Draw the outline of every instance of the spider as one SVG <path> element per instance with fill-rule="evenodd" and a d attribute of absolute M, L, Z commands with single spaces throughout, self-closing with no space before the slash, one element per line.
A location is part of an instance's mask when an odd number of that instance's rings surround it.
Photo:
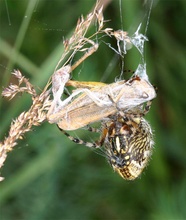
<path fill-rule="evenodd" d="M 59 128 L 69 139 L 77 144 L 82 144 L 88 147 L 93 148 L 102 148 L 106 157 L 108 161 L 116 172 L 123 178 L 127 180 L 133 180 L 140 176 L 143 170 L 147 165 L 153 150 L 153 137 L 151 128 L 149 124 L 143 117 L 147 114 L 150 109 L 151 105 L 151 101 L 148 101 L 144 109 L 140 105 L 131 110 L 127 112 L 118 111 L 115 115 L 111 115 L 106 119 L 101 121 L 101 135 L 100 140 L 92 143 L 90 142 L 86 142 L 80 139 L 72 137 L 66 132 L 59 127 Z M 88 130 L 92 132 L 99 132 L 99 129 L 88 127 Z"/>
<path fill-rule="evenodd" d="M 140 77 L 138 74 L 134 74 L 129 80 L 123 80 L 108 84 L 97 82 L 82 82 L 69 80 L 71 71 L 97 49 L 94 44 L 94 48 L 88 52 L 81 60 L 72 66 L 68 65 L 62 67 L 53 74 L 52 83 L 53 100 L 47 115 L 47 118 L 50 123 L 56 123 L 61 131 L 71 140 L 78 144 L 82 144 L 91 148 L 98 148 L 103 149 L 104 153 L 114 170 L 118 172 L 124 179 L 132 180 L 138 177 L 146 166 L 152 153 L 153 143 L 152 131 L 150 126 L 147 121 L 143 118 L 149 110 L 151 105 L 151 100 L 157 96 L 154 88 L 150 83 L 147 78 Z M 86 125 L 89 131 L 101 133 L 99 140 L 92 143 L 70 136 L 65 130 L 74 130 L 85 127 Z M 72 86 L 76 88 L 69 97 L 64 100 L 60 100 L 66 86 Z M 101 129 L 95 129 L 88 126 L 97 121 L 101 121 Z M 148 104 L 143 108 L 144 103 Z M 142 66 L 142 70 L 146 67 Z"/>

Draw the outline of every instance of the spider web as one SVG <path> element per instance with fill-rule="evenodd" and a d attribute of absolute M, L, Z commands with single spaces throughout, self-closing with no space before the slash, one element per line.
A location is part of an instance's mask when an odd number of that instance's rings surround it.
<path fill-rule="evenodd" d="M 143 35 L 141 32 L 141 31 L 143 23 L 140 23 L 136 31 L 132 37 L 131 40 L 134 46 L 137 48 L 141 55 L 141 62 L 138 66 L 135 73 L 137 75 L 141 78 L 148 80 L 148 76 L 146 70 L 146 64 L 145 60 L 144 53 L 145 42 L 149 40 L 148 39 L 145 35 L 146 35 L 149 23 L 151 11 L 152 9 L 153 0 L 149 0 L 149 10 L 147 15 L 145 15 L 147 18 L 145 22 L 144 20 L 145 30 Z"/>
<path fill-rule="evenodd" d="M 110 44 L 107 44 L 109 47 L 122 57 L 126 56 L 128 51 L 129 50 L 135 47 L 138 51 L 140 55 L 140 59 L 139 64 L 135 72 L 135 75 L 137 75 L 141 78 L 147 80 L 148 80 L 148 75 L 146 70 L 145 51 L 145 44 L 148 39 L 146 35 L 149 24 L 150 18 L 153 2 L 153 0 L 150 0 L 146 1 L 146 12 L 143 19 L 142 20 L 137 27 L 135 32 L 133 34 L 129 35 L 127 34 L 129 33 L 122 30 L 119 30 L 115 32 L 114 32 L 110 35 L 114 35 L 117 41 L 117 49 L 113 48 Z M 121 25 L 123 28 L 123 21 L 122 23 L 123 18 L 122 13 L 122 0 L 119 0 L 120 15 Z M 120 79 L 122 75 L 124 68 L 124 59 L 122 62 L 122 72 L 119 78 Z"/>

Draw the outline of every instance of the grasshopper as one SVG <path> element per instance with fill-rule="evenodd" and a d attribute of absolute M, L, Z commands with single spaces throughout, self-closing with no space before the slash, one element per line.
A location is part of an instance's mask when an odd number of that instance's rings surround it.
<path fill-rule="evenodd" d="M 114 83 L 108 84 L 97 82 L 82 82 L 69 80 L 71 71 L 70 66 L 66 66 L 55 72 L 52 79 L 53 83 L 52 87 L 54 98 L 53 102 L 47 116 L 49 123 L 56 123 L 60 129 L 65 130 L 75 130 L 81 128 L 94 122 L 102 120 L 107 117 L 115 114 L 119 111 L 126 112 L 131 110 L 155 98 L 156 94 L 154 87 L 150 84 L 148 80 L 139 77 L 135 75 L 128 80 L 122 80 Z M 68 98 L 62 101 L 61 96 L 63 93 L 65 86 L 72 86 L 76 88 Z"/>

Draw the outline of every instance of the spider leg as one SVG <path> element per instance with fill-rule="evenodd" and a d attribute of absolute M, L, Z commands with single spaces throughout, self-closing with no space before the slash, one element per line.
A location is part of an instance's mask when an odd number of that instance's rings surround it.
<path fill-rule="evenodd" d="M 146 104 L 146 106 L 144 108 L 143 116 L 147 114 L 149 111 L 151 107 L 152 103 L 153 100 L 149 100 Z M 153 86 L 157 94 L 158 88 L 156 86 Z"/>
<path fill-rule="evenodd" d="M 150 109 L 152 104 L 152 100 L 151 100 L 147 102 L 145 108 L 144 106 L 143 116 L 147 114 L 148 113 Z"/>
<path fill-rule="evenodd" d="M 100 133 L 102 131 L 98 128 L 95 128 L 88 125 L 85 127 L 84 128 L 84 129 L 91 132 Z"/>
<path fill-rule="evenodd" d="M 63 130 L 58 126 L 58 127 L 62 133 L 66 136 L 72 141 L 77 144 L 84 145 L 90 148 L 99 148 L 100 147 L 99 144 L 98 145 L 95 141 L 94 143 L 84 141 L 78 138 L 76 138 L 72 136 Z"/>

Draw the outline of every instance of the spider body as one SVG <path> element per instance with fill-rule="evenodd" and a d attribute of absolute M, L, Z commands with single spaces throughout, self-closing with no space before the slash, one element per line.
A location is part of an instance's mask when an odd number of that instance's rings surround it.
<path fill-rule="evenodd" d="M 152 154 L 153 148 L 153 137 L 151 128 L 149 124 L 143 117 L 149 110 L 151 105 L 151 101 L 149 101 L 143 110 L 141 106 L 136 107 L 133 111 L 127 112 L 119 112 L 114 115 L 110 115 L 107 119 L 101 121 L 101 135 L 100 140 L 92 143 L 90 142 L 85 142 L 82 140 L 71 136 L 67 133 L 64 130 L 60 129 L 69 139 L 77 144 L 81 144 L 91 148 L 101 148 L 104 152 L 104 154 L 108 161 L 116 172 L 123 178 L 127 180 L 133 180 L 140 176 L 142 172 L 147 165 L 150 158 Z M 98 130 L 92 129 L 89 126 L 88 131 L 99 132 Z"/>
<path fill-rule="evenodd" d="M 48 121 L 51 123 L 56 123 L 61 131 L 71 140 L 77 144 L 82 144 L 91 148 L 99 148 L 103 151 L 105 156 L 115 171 L 119 173 L 124 179 L 133 180 L 138 177 L 146 166 L 152 153 L 153 144 L 151 127 L 143 117 L 149 111 L 151 104 L 151 100 L 156 97 L 155 88 L 149 83 L 148 79 L 141 78 L 137 75 L 133 75 L 129 80 L 122 80 L 111 84 L 107 84 L 95 82 L 88 82 L 88 83 L 69 80 L 69 72 L 71 71 L 71 67 L 67 66 L 59 70 L 54 74 L 52 92 L 53 90 L 54 99 L 48 114 Z M 87 126 L 97 121 L 101 122 L 101 127 L 100 131 L 92 129 L 87 129 L 90 131 L 97 131 L 101 133 L 100 140 L 93 142 L 86 142 L 80 139 L 72 137 L 63 130 L 75 130 Z M 62 101 L 60 98 L 65 86 L 72 86 L 76 88 L 69 97 Z M 144 109 L 143 107 L 145 102 L 147 103 Z"/>
<path fill-rule="evenodd" d="M 115 118 L 110 120 L 106 125 L 108 130 L 104 143 L 105 152 L 110 163 L 115 171 L 118 172 L 121 177 L 128 180 L 133 180 L 138 177 L 146 166 L 149 160 L 152 153 L 153 147 L 153 140 L 151 128 L 148 122 L 142 117 L 138 117 L 131 115 L 121 116 L 120 114 L 113 117 Z"/>

